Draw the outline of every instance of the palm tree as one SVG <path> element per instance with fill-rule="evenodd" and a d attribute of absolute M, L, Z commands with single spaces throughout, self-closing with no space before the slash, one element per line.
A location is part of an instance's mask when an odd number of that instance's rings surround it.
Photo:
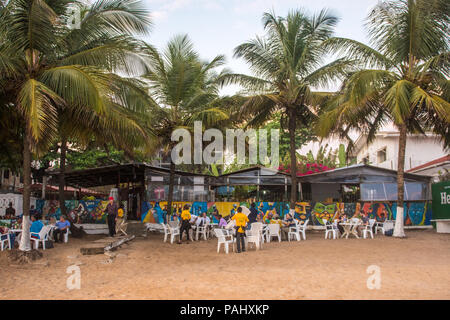
<path fill-rule="evenodd" d="M 169 41 L 162 53 L 148 45 L 148 54 L 150 58 L 150 70 L 145 76 L 149 83 L 150 95 L 155 99 L 151 107 L 152 129 L 157 138 L 153 146 L 155 150 L 163 149 L 167 156 L 176 144 L 171 139 L 172 131 L 181 128 L 191 130 L 196 120 L 202 121 L 202 125 L 208 127 L 221 120 L 229 118 L 227 113 L 220 108 L 212 106 L 219 98 L 219 91 L 218 78 L 223 74 L 218 74 L 213 70 L 224 64 L 224 57 L 219 55 L 210 61 L 202 61 L 194 50 L 192 43 L 186 35 L 178 35 Z M 171 214 L 172 206 L 175 164 L 171 158 L 168 199 L 168 214 Z"/>
<path fill-rule="evenodd" d="M 62 38 L 64 45 L 57 58 L 65 63 L 96 66 L 110 72 L 111 81 L 117 99 L 121 100 L 121 105 L 117 104 L 109 108 L 107 114 L 99 114 L 93 111 L 91 106 L 81 105 L 73 105 L 58 109 L 58 129 L 60 140 L 59 200 L 62 214 L 66 213 L 64 194 L 65 181 L 64 176 L 67 144 L 71 137 L 75 137 L 78 145 L 89 142 L 92 134 L 96 135 L 97 139 L 108 138 L 116 147 L 124 149 L 130 153 L 133 146 L 144 145 L 146 141 L 138 138 L 145 133 L 137 123 L 144 115 L 132 116 L 136 111 L 142 112 L 148 104 L 148 97 L 143 88 L 143 84 L 136 80 L 116 76 L 111 72 L 118 72 L 132 76 L 138 76 L 146 70 L 145 64 L 139 54 L 141 44 L 134 39 L 134 35 L 139 33 L 142 26 L 137 25 L 133 27 L 133 23 L 118 28 L 117 19 L 125 19 L 128 14 L 140 16 L 142 23 L 150 23 L 144 18 L 145 11 L 141 12 L 140 7 L 124 6 L 119 2 L 98 2 L 90 7 L 79 3 L 74 7 L 79 13 L 79 24 L 77 28 L 67 29 Z M 128 135 L 127 130 L 138 130 L 137 134 Z M 87 108 L 81 113 L 80 108 Z"/>
<path fill-rule="evenodd" d="M 131 35 L 137 33 L 146 33 L 149 26 L 148 13 L 139 2 L 131 0 L 120 0 L 98 1 L 92 5 L 91 10 L 83 16 L 82 30 L 69 29 L 67 23 L 71 18 L 67 6 L 78 5 L 78 1 L 11 0 L 1 9 L 0 16 L 0 87 L 3 92 L 0 96 L 9 97 L 0 103 L 0 108 L 10 103 L 14 104 L 22 116 L 25 124 L 25 132 L 23 140 L 23 170 L 24 180 L 23 203 L 23 240 L 20 245 L 20 251 L 29 251 L 29 221 L 31 152 L 43 152 L 57 135 L 58 127 L 58 110 L 73 109 L 82 112 L 87 108 L 99 115 L 105 115 L 122 103 L 120 98 L 122 85 L 118 76 L 111 74 L 105 66 L 123 66 L 130 69 L 137 65 L 136 53 L 124 44 L 132 43 Z M 108 42 L 101 42 L 107 34 L 111 36 Z M 81 43 L 85 44 L 76 48 L 70 46 Z"/>
<path fill-rule="evenodd" d="M 299 125 L 310 126 L 316 117 L 317 111 L 316 107 L 326 94 L 313 91 L 313 88 L 323 85 L 335 77 L 342 77 L 352 67 L 353 61 L 345 59 L 339 59 L 323 66 L 324 58 L 327 53 L 322 43 L 331 37 L 338 18 L 331 14 L 325 9 L 316 14 L 311 16 L 299 10 L 289 12 L 286 18 L 276 17 L 274 13 L 264 13 L 263 18 L 263 24 L 267 35 L 249 41 L 238 46 L 234 51 L 234 56 L 245 60 L 250 66 L 253 76 L 238 74 L 226 75 L 223 80 L 224 83 L 236 83 L 245 88 L 250 95 L 242 107 L 243 114 L 251 119 L 246 125 L 258 127 L 273 117 L 274 112 L 282 113 L 281 122 L 282 128 L 287 128 L 289 132 L 291 171 L 291 188 L 290 205 L 292 209 L 297 200 L 296 139 L 296 131 Z"/>
<path fill-rule="evenodd" d="M 404 166 L 407 133 L 424 133 L 431 130 L 441 136 L 446 146 L 450 145 L 450 95 L 449 76 L 450 58 L 448 37 L 450 2 L 443 0 L 402 0 L 398 1 L 384 1 L 375 6 L 367 18 L 367 23 L 372 47 L 353 40 L 341 38 L 329 40 L 326 46 L 344 54 L 348 57 L 358 59 L 365 64 L 364 68 L 353 73 L 344 81 L 341 92 L 330 103 L 330 110 L 323 115 L 319 125 L 319 132 L 323 137 L 333 131 L 356 129 L 366 131 L 370 142 L 381 125 L 387 121 L 392 121 L 399 130 L 399 145 L 397 183 L 398 192 L 397 211 L 394 236 L 403 238 Z"/>

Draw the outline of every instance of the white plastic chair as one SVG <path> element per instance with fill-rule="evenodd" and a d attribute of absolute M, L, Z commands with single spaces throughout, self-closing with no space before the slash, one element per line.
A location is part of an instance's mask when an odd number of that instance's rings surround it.
<path fill-rule="evenodd" d="M 175 238 L 175 236 L 180 235 L 180 229 L 177 225 L 177 227 L 173 227 L 169 225 L 166 227 L 168 227 L 170 234 L 171 239 L 170 241 L 172 245 L 173 243 L 173 242 Z"/>
<path fill-rule="evenodd" d="M 288 240 L 290 241 L 292 237 L 296 237 L 294 238 L 298 241 L 302 240 L 301 239 L 303 235 L 303 239 L 306 240 L 306 229 L 309 222 L 309 219 L 307 219 L 302 225 L 301 222 L 295 219 L 296 225 L 295 227 L 290 227 L 288 235 Z"/>
<path fill-rule="evenodd" d="M 176 221 L 169 221 L 168 225 L 173 228 L 179 227 L 179 225 L 180 225 L 178 220 Z"/>
<path fill-rule="evenodd" d="M 222 244 L 224 245 L 224 249 L 227 255 L 229 252 L 229 244 L 231 244 L 234 253 L 234 243 L 233 236 L 223 229 L 217 228 L 213 230 L 215 234 L 218 239 L 217 253 L 218 253 L 220 252 L 220 248 Z"/>
<path fill-rule="evenodd" d="M 9 230 L 7 233 L 3 234 L 0 235 L 0 243 L 1 251 L 3 251 L 6 246 L 4 245 L 7 244 L 7 247 L 11 250 L 10 234 Z M 4 237 L 5 237 L 5 239 L 1 239 Z"/>
<path fill-rule="evenodd" d="M 170 236 L 170 231 L 168 226 L 163 223 L 159 224 L 162 226 L 164 233 L 164 238 L 163 242 L 166 242 L 167 241 L 167 237 Z"/>
<path fill-rule="evenodd" d="M 375 230 L 375 234 L 379 233 L 377 232 L 380 231 L 381 231 L 384 236 L 386 229 L 386 224 L 388 224 L 392 221 L 386 219 L 385 221 L 381 222 L 376 222 Z"/>
<path fill-rule="evenodd" d="M 30 239 L 30 240 L 34 241 L 35 250 L 36 249 L 38 249 L 40 241 L 42 243 L 42 247 L 44 251 L 45 249 L 45 242 L 49 239 L 49 235 L 50 231 L 54 228 L 52 226 L 46 225 L 45 227 L 44 225 L 39 233 L 33 232 L 30 233 Z M 32 235 L 36 235 L 39 237 L 37 238 L 33 238 L 31 237 Z"/>
<path fill-rule="evenodd" d="M 337 235 L 336 228 L 334 228 L 333 224 L 329 223 L 327 223 L 327 219 L 323 219 L 325 226 L 325 239 L 329 239 L 327 238 L 333 239 L 337 239 Z"/>
<path fill-rule="evenodd" d="M 295 226 L 293 227 L 289 227 L 288 237 L 288 241 L 291 241 L 291 238 L 295 238 L 298 242 L 299 241 L 301 240 L 300 231 L 300 223 L 298 220 L 294 220 L 295 224 Z"/>
<path fill-rule="evenodd" d="M 253 225 L 252 228 L 252 229 L 246 231 L 246 235 L 245 239 L 247 249 L 248 247 L 248 243 L 254 243 L 257 250 L 260 248 L 260 235 L 259 230 L 253 229 Z"/>
<path fill-rule="evenodd" d="M 262 248 L 264 241 L 265 236 L 263 233 L 263 227 L 264 227 L 263 223 L 259 222 L 255 222 L 251 224 L 251 231 L 257 231 L 260 239 L 259 241 L 259 245 L 260 249 Z"/>
<path fill-rule="evenodd" d="M 375 223 L 375 219 L 371 219 L 370 218 L 368 226 L 367 224 L 362 231 L 363 235 L 363 238 L 366 239 L 369 233 L 372 239 L 374 238 L 372 230 L 373 226 Z"/>
<path fill-rule="evenodd" d="M 197 226 L 196 229 L 196 239 L 198 242 L 199 234 L 204 236 L 204 240 L 207 240 L 208 236 L 209 225 L 210 224 L 206 223 L 205 224 L 201 226 Z"/>
<path fill-rule="evenodd" d="M 268 231 L 267 238 L 267 242 L 270 242 L 272 237 L 278 237 L 279 242 L 281 242 L 281 233 L 280 226 L 277 222 L 276 224 L 268 224 Z"/>
<path fill-rule="evenodd" d="M 306 232 L 307 226 L 309 222 L 309 219 L 307 219 L 303 224 L 299 224 L 299 228 L 300 234 L 301 235 L 303 236 L 303 240 L 306 240 Z"/>

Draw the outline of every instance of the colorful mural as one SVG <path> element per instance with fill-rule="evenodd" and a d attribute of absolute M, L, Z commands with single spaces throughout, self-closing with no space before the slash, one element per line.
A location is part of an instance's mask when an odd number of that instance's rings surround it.
<path fill-rule="evenodd" d="M 96 199 L 97 200 L 66 200 L 65 205 L 68 210 L 68 215 L 70 220 L 76 223 L 106 223 L 106 214 L 102 211 L 106 208 L 108 201 Z M 48 219 L 53 217 L 59 219 L 61 212 L 58 200 L 46 200 L 38 199 L 36 202 L 36 209 L 43 219 Z M 126 201 L 123 202 L 124 208 L 126 208 Z"/>
<path fill-rule="evenodd" d="M 397 205 L 395 202 L 367 202 L 345 203 L 297 202 L 295 206 L 295 218 L 304 221 L 308 219 L 310 224 L 317 225 L 323 225 L 325 219 L 334 219 L 343 214 L 349 218 L 365 213 L 378 221 L 382 221 L 386 218 L 395 221 Z M 77 223 L 106 223 L 106 216 L 103 212 L 108 201 L 98 200 L 68 200 L 64 203 L 69 210 L 68 214 L 71 220 Z M 235 213 L 240 204 L 250 207 L 250 203 L 242 202 L 173 202 L 174 211 L 177 216 L 181 215 L 182 209 L 185 204 L 189 204 L 191 213 L 197 215 L 206 212 L 214 222 L 218 222 L 212 213 L 217 209 L 220 215 L 226 217 Z M 430 225 L 432 207 L 431 200 L 427 202 L 404 202 L 404 226 L 417 226 Z M 159 223 L 164 222 L 167 205 L 167 201 L 142 202 L 141 222 Z M 264 217 L 267 213 L 271 213 L 282 218 L 290 210 L 289 202 L 255 202 L 260 217 Z M 61 214 L 58 201 L 47 201 L 36 199 L 36 210 L 46 219 L 54 217 L 58 220 Z M 170 219 L 178 219 L 173 215 Z M 126 208 L 126 200 L 124 204 Z"/>
<path fill-rule="evenodd" d="M 396 203 L 388 202 L 325 203 L 317 202 L 297 202 L 295 208 L 295 218 L 304 221 L 308 219 L 310 224 L 319 226 L 324 224 L 324 219 L 331 220 L 343 215 L 349 218 L 356 217 L 367 213 L 369 217 L 378 221 L 382 221 L 386 219 L 395 220 L 396 214 Z M 238 206 L 243 205 L 249 207 L 249 203 L 241 202 L 174 202 L 173 205 L 177 216 L 179 216 L 185 203 L 189 204 L 191 214 L 199 215 L 201 213 L 206 212 L 214 222 L 218 222 L 212 214 L 216 208 L 221 216 L 226 217 L 235 213 Z M 430 225 L 431 213 L 431 202 L 409 202 L 404 204 L 404 222 L 405 226 L 417 226 Z M 160 223 L 164 222 L 167 206 L 167 202 L 143 202 L 142 206 L 143 212 L 141 219 L 142 222 Z M 283 202 L 256 202 L 256 206 L 259 214 L 262 217 L 269 213 L 277 215 L 281 218 L 289 211 L 289 203 Z M 169 218 L 172 220 L 177 217 L 173 216 Z"/>

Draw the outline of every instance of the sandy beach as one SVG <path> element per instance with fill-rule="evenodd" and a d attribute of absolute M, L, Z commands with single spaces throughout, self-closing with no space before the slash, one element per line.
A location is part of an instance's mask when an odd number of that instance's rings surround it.
<path fill-rule="evenodd" d="M 258 251 L 253 249 L 241 254 L 216 252 L 217 240 L 200 241 L 182 245 L 163 243 L 161 234 L 151 234 L 146 238 L 138 238 L 116 251 L 117 257 L 109 264 L 105 255 L 84 256 L 80 254 L 80 247 L 103 236 L 89 236 L 83 240 L 71 238 L 67 244 L 55 244 L 55 248 L 44 251 L 44 257 L 30 265 L 11 265 L 7 258 L 7 251 L 0 252 L 1 300 L 10 299 L 450 299 L 450 234 L 437 234 L 434 230 L 407 231 L 407 239 L 399 239 L 377 235 L 374 240 L 354 239 L 324 240 L 322 231 L 307 232 L 307 240 L 299 242 L 271 242 Z M 81 273 L 81 288 L 70 290 L 66 288 L 67 266 L 79 265 Z M 370 265 L 379 266 L 381 273 L 381 289 L 368 290 L 366 282 L 370 275 L 365 271 Z"/>

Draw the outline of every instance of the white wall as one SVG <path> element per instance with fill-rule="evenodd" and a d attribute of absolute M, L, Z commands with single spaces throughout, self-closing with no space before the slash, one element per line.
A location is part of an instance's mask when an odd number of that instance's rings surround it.
<path fill-rule="evenodd" d="M 363 158 L 367 155 L 369 155 L 370 164 L 376 166 L 395 170 L 397 169 L 398 153 L 398 135 L 386 134 L 388 135 L 378 135 L 375 139 L 369 146 L 365 145 L 358 151 L 357 156 L 358 163 L 362 162 Z M 444 156 L 447 154 L 443 149 L 442 144 L 433 136 L 425 136 L 416 135 L 412 136 L 408 136 L 407 139 L 405 157 L 405 170 L 407 170 Z M 379 163 L 377 156 L 378 151 L 384 148 L 386 146 L 386 161 Z"/>
<path fill-rule="evenodd" d="M 6 194 L 0 194 L 0 216 L 4 216 L 6 208 L 9 207 L 9 206 L 10 201 L 13 205 L 14 210 L 15 209 L 16 216 L 21 215 L 23 212 L 23 199 L 22 194 L 18 194 L 8 193 Z M 36 209 L 36 199 L 37 198 L 31 197 L 30 203 L 30 207 L 32 204 Z"/>

